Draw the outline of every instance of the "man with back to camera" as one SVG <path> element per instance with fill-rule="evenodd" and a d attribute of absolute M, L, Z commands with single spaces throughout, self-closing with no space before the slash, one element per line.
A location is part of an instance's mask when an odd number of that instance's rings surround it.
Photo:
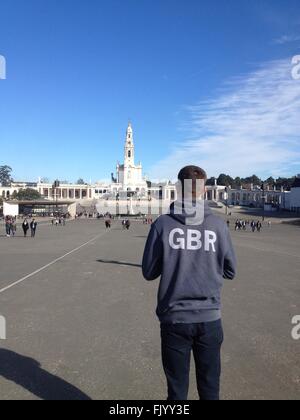
<path fill-rule="evenodd" d="M 178 200 L 171 205 L 169 214 L 159 217 L 152 226 L 145 248 L 143 260 L 143 273 L 145 278 L 150 281 L 161 277 L 158 295 L 157 314 L 161 324 L 162 359 L 168 385 L 168 400 L 181 401 L 188 399 L 191 352 L 193 352 L 196 366 L 198 392 L 201 400 L 220 400 L 221 348 L 223 341 L 223 331 L 221 317 L 221 291 L 224 279 L 234 280 L 236 272 L 236 259 L 229 230 L 223 220 L 213 214 L 207 203 L 203 199 L 207 177 L 205 170 L 195 166 L 189 166 L 182 169 L 178 176 Z"/>

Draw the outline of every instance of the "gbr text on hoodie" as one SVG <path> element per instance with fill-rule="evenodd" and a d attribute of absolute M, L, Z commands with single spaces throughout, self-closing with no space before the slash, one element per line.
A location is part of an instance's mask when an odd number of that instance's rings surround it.
<path fill-rule="evenodd" d="M 204 215 L 198 223 L 190 224 L 191 216 L 190 211 L 186 212 L 181 203 L 176 202 L 171 205 L 169 214 L 159 217 L 156 222 L 152 225 L 145 248 L 143 260 L 143 276 L 150 281 L 161 277 L 158 295 L 157 315 L 162 323 L 171 324 L 188 324 L 210 322 L 215 321 L 221 318 L 221 295 L 224 279 L 234 280 L 236 272 L 236 258 L 229 230 L 224 221 L 213 214 L 206 202 L 204 208 Z M 183 210 L 180 215 L 177 210 L 179 206 Z"/>

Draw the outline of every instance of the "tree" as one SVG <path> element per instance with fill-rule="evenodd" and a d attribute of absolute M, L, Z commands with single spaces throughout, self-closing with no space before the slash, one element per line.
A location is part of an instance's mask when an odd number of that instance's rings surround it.
<path fill-rule="evenodd" d="M 221 186 L 225 186 L 227 187 L 232 186 L 234 182 L 233 178 L 228 175 L 224 174 L 221 174 L 218 179 L 217 182 L 217 184 Z"/>
<path fill-rule="evenodd" d="M 85 182 L 81 177 L 79 180 L 78 178 L 77 185 L 85 185 L 86 183 Z"/>
<path fill-rule="evenodd" d="M 216 178 L 214 177 L 212 177 L 208 179 L 206 183 L 207 186 L 214 186 L 215 184 Z"/>
<path fill-rule="evenodd" d="M 257 176 L 256 175 L 252 175 L 252 176 L 242 179 L 242 184 L 253 184 L 255 186 L 260 186 L 262 184 L 262 180 Z"/>
<path fill-rule="evenodd" d="M 236 177 L 234 180 L 232 188 L 233 187 L 235 189 L 240 188 L 242 185 L 242 181 L 240 177 Z"/>
<path fill-rule="evenodd" d="M 287 178 L 283 178 L 281 177 L 276 180 L 276 184 L 278 188 L 282 188 L 282 187 L 286 190 L 290 190 L 292 187 L 296 178 L 296 177 Z"/>
<path fill-rule="evenodd" d="M 31 201 L 38 200 L 42 198 L 41 194 L 37 191 L 33 189 L 29 188 L 25 189 L 22 189 L 18 191 L 20 192 L 12 194 L 12 199 L 18 200 L 21 201 Z"/>
<path fill-rule="evenodd" d="M 273 177 L 269 177 L 268 179 L 263 182 L 271 187 L 273 187 L 276 183 L 275 179 Z"/>
<path fill-rule="evenodd" d="M 13 182 L 13 180 L 11 176 L 12 170 L 12 168 L 6 165 L 2 166 L 0 166 L 0 182 L 4 187 L 10 186 L 11 182 Z"/>

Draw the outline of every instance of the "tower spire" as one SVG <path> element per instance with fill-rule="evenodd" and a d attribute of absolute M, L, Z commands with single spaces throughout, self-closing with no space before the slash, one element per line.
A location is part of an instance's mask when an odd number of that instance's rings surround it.
<path fill-rule="evenodd" d="M 133 135 L 133 131 L 132 126 L 130 121 L 128 124 L 126 135 L 125 150 L 125 161 L 124 159 L 125 166 L 134 166 L 134 146 Z"/>

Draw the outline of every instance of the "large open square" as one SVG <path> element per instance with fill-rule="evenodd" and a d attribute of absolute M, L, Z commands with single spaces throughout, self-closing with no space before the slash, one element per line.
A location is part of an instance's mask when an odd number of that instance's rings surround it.
<path fill-rule="evenodd" d="M 149 228 L 140 222 L 134 222 L 129 232 L 123 230 L 119 221 L 113 222 L 112 229 L 106 231 L 102 220 L 79 220 L 69 222 L 66 227 L 47 224 L 38 226 L 37 237 L 24 239 L 19 228 L 15 238 L 0 237 L 0 313 L 7 321 L 7 339 L 0 342 L 0 399 L 166 399 L 166 386 L 161 364 L 159 326 L 155 313 L 158 282 L 148 283 L 143 279 L 140 266 L 144 246 Z M 225 332 L 223 355 L 222 399 L 300 399 L 300 373 L 299 358 L 300 342 L 292 339 L 292 318 L 300 313 L 299 295 L 300 291 L 300 227 L 273 223 L 271 228 L 265 227 L 261 233 L 231 231 L 238 256 L 238 275 L 235 282 L 226 282 L 223 295 L 223 320 Z M 195 380 L 192 370 L 190 398 L 197 399 Z"/>

